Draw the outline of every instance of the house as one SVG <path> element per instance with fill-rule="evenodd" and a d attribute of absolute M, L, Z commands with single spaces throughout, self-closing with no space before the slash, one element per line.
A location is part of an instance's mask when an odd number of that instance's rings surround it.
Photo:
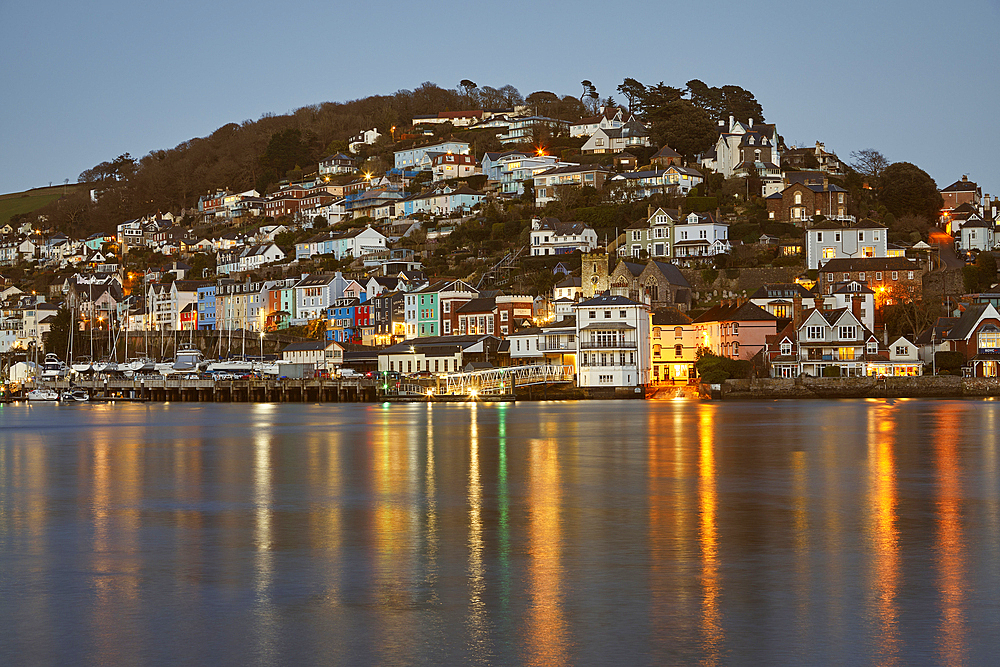
<path fill-rule="evenodd" d="M 509 366 L 522 366 L 539 365 L 571 367 L 574 373 L 578 373 L 577 331 L 575 317 L 571 316 L 560 321 L 537 327 L 528 327 L 511 334 L 504 343 L 505 347 L 500 349 L 508 354 Z"/>
<path fill-rule="evenodd" d="M 653 311 L 651 320 L 650 349 L 652 368 L 652 383 L 666 382 L 686 384 L 697 377 L 695 366 L 698 356 L 699 342 L 698 331 L 688 316 L 673 308 L 661 308 Z"/>
<path fill-rule="evenodd" d="M 324 256 L 331 255 L 338 261 L 350 257 L 356 258 L 365 256 L 385 249 L 387 245 L 387 238 L 369 225 L 363 228 L 339 232 L 324 232 L 311 237 L 295 245 L 296 259 L 300 261 L 307 260 L 316 255 Z"/>
<path fill-rule="evenodd" d="M 679 194 L 688 192 L 699 183 L 703 181 L 702 173 L 692 168 L 670 166 L 665 169 L 657 169 L 622 173 L 613 177 L 608 185 L 615 187 L 611 197 L 620 201 L 634 201 L 660 194 Z"/>
<path fill-rule="evenodd" d="M 777 334 L 777 318 L 753 303 L 738 300 L 734 302 L 725 302 L 710 309 L 695 319 L 693 323 L 697 331 L 699 346 L 716 355 L 738 360 L 742 359 L 749 360 L 764 349 L 767 336 Z"/>
<path fill-rule="evenodd" d="M 343 362 L 344 346 L 335 341 L 322 340 L 324 341 L 305 341 L 290 344 L 281 350 L 283 363 L 312 364 L 314 369 L 318 371 L 335 372 Z"/>
<path fill-rule="evenodd" d="M 362 131 L 358 134 L 351 138 L 348 144 L 348 148 L 351 153 L 357 153 L 363 145 L 374 145 L 381 136 L 376 127 L 371 129 Z"/>
<path fill-rule="evenodd" d="M 833 289 L 825 299 L 825 309 L 833 310 L 846 308 L 850 310 L 868 330 L 875 331 L 875 292 L 864 283 L 856 280 L 851 280 L 834 285 Z"/>
<path fill-rule="evenodd" d="M 830 220 L 851 222 L 855 219 L 847 213 L 850 202 L 849 193 L 845 189 L 824 179 L 821 184 L 794 183 L 765 198 L 769 219 L 784 222 L 790 222 L 801 225 L 815 216 L 823 216 Z"/>
<path fill-rule="evenodd" d="M 817 291 L 823 295 L 830 295 L 840 283 L 855 281 L 863 283 L 875 293 L 876 309 L 897 303 L 921 299 L 923 286 L 922 278 L 925 271 L 917 262 L 903 257 L 874 257 L 876 258 L 836 259 L 828 261 L 818 273 Z"/>
<path fill-rule="evenodd" d="M 559 198 L 559 191 L 565 187 L 577 187 L 588 186 L 599 190 L 603 189 L 605 181 L 613 175 L 610 171 L 603 167 L 596 165 L 569 165 L 558 167 L 552 167 L 535 175 L 533 179 L 535 198 L 535 205 L 540 207 Z"/>
<path fill-rule="evenodd" d="M 574 307 L 576 322 L 576 336 L 578 343 L 578 360 L 577 387 L 593 389 L 613 389 L 622 388 L 639 391 L 651 381 L 650 347 L 647 342 L 650 334 L 650 315 L 648 306 L 623 296 L 603 294 L 581 302 Z"/>
<path fill-rule="evenodd" d="M 383 372 L 396 372 L 408 374 L 424 371 L 437 374 L 456 373 L 470 362 L 487 363 L 495 363 L 498 358 L 499 339 L 491 336 L 439 336 L 414 339 L 388 347 L 378 353 L 378 371 Z"/>
<path fill-rule="evenodd" d="M 356 163 L 355 159 L 342 153 L 337 153 L 320 160 L 318 167 L 318 172 L 320 176 L 334 175 L 339 174 L 349 174 L 356 171 Z"/>
<path fill-rule="evenodd" d="M 207 283 L 197 288 L 197 324 L 199 330 L 214 330 L 216 326 L 216 293 L 217 285 L 214 283 Z"/>
<path fill-rule="evenodd" d="M 536 136 L 547 134 L 558 136 L 568 132 L 570 122 L 559 119 L 541 116 L 529 116 L 525 117 L 508 119 L 506 130 L 497 135 L 502 146 L 512 146 L 520 144 L 532 144 Z"/>
<path fill-rule="evenodd" d="M 469 143 L 458 141 L 448 141 L 435 144 L 411 148 L 394 152 L 394 168 L 418 171 L 432 171 L 432 156 L 438 154 L 444 154 L 469 155 L 471 151 Z"/>
<path fill-rule="evenodd" d="M 561 299 L 567 299 L 573 301 L 578 300 L 582 294 L 582 289 L 581 278 L 578 276 L 568 276 L 553 287 L 553 300 L 557 301 Z"/>
<path fill-rule="evenodd" d="M 405 295 L 404 320 L 406 324 L 406 339 L 452 335 L 452 313 L 462 304 L 478 296 L 478 290 L 461 280 L 442 280 Z"/>
<path fill-rule="evenodd" d="M 664 169 L 670 166 L 682 166 L 682 157 L 678 152 L 666 145 L 664 145 L 657 153 L 653 155 L 650 161 L 653 164 Z"/>
<path fill-rule="evenodd" d="M 981 189 L 976 182 L 970 181 L 967 175 L 963 175 L 961 179 L 939 191 L 943 200 L 943 210 L 948 211 L 958 208 L 961 205 L 967 203 L 974 207 L 979 208 L 982 198 L 982 193 Z"/>
<path fill-rule="evenodd" d="M 629 122 L 635 120 L 633 115 L 627 108 L 611 106 L 601 106 L 597 115 L 590 117 L 584 118 L 569 125 L 569 137 L 590 137 L 600 129 L 617 129 Z"/>
<path fill-rule="evenodd" d="M 805 236 L 806 264 L 808 269 L 820 269 L 831 259 L 887 258 L 888 231 L 884 225 L 870 220 L 863 220 L 855 223 L 845 222 L 822 221 L 806 229 Z"/>
<path fill-rule="evenodd" d="M 673 229 L 680 216 L 678 210 L 661 208 L 653 209 L 651 205 L 647 211 L 647 217 L 632 224 L 609 247 L 609 252 L 616 253 L 621 257 L 630 257 L 634 259 L 650 258 L 669 259 L 673 257 L 672 242 L 674 236 Z"/>
<path fill-rule="evenodd" d="M 386 292 L 382 292 L 369 299 L 371 305 L 372 319 L 374 328 L 373 335 L 373 345 L 387 346 L 400 342 L 405 339 L 405 293 L 398 289 Z"/>
<path fill-rule="evenodd" d="M 944 335 L 944 339 L 951 351 L 963 353 L 970 374 L 975 377 L 1000 377 L 1000 313 L 992 303 L 972 303 L 962 314 L 955 323 Z"/>
<path fill-rule="evenodd" d="M 587 252 L 595 249 L 598 244 L 598 238 L 595 230 L 581 222 L 562 222 L 555 218 L 548 217 L 541 219 L 533 219 L 531 223 L 530 239 L 531 243 L 531 256 L 559 255 L 576 251 Z"/>
<path fill-rule="evenodd" d="M 696 213 L 692 212 L 678 220 L 674 227 L 674 241 L 673 256 L 675 260 L 682 260 L 694 258 L 711 257 L 720 254 L 727 254 L 731 252 L 732 247 L 728 239 L 728 224 L 718 221 L 712 213 Z"/>
<path fill-rule="evenodd" d="M 581 148 L 581 154 L 593 154 L 618 153 L 633 147 L 650 145 L 650 139 L 649 134 L 644 125 L 636 120 L 631 120 L 616 128 L 599 128 L 587 140 Z"/>
<path fill-rule="evenodd" d="M 502 153 L 486 153 L 482 161 L 482 168 L 489 181 L 495 185 L 501 194 L 511 196 L 518 196 L 524 193 L 524 182 L 545 171 L 554 168 L 570 166 L 579 166 L 575 163 L 565 162 L 553 156 L 531 154 L 519 151 L 509 151 Z"/>
<path fill-rule="evenodd" d="M 769 171 L 780 167 L 781 163 L 778 137 L 775 125 L 759 123 L 755 124 L 752 118 L 746 122 L 736 121 L 730 116 L 727 123 L 723 120 L 719 121 L 719 134 L 712 156 L 703 158 L 702 164 L 727 178 L 735 177 L 741 169 L 745 171 L 748 165 L 754 165 L 759 162 Z M 778 172 L 780 182 L 780 168 Z"/>
<path fill-rule="evenodd" d="M 347 282 L 338 271 L 335 275 L 323 274 L 308 276 L 299 281 L 294 287 L 295 299 L 295 323 L 304 323 L 324 316 L 327 310 L 337 298 L 343 297 L 343 290 Z"/>
<path fill-rule="evenodd" d="M 425 124 L 438 124 L 449 123 L 455 127 L 468 127 L 476 124 L 483 120 L 486 113 L 482 110 L 466 110 L 462 111 L 443 111 L 436 114 L 413 116 L 411 125 L 415 126 Z"/>
<path fill-rule="evenodd" d="M 476 297 L 462 304 L 452 312 L 452 321 L 451 330 L 458 335 L 495 335 L 497 331 L 496 315 L 495 311 L 496 305 L 496 297 Z"/>
<path fill-rule="evenodd" d="M 968 221 L 960 227 L 958 242 L 955 250 L 963 252 L 992 250 L 996 246 L 995 237 L 995 231 L 992 221 L 989 222 L 977 219 L 976 220 Z"/>
<path fill-rule="evenodd" d="M 879 375 L 922 375 L 923 365 L 919 360 L 917 346 L 903 338 L 897 338 L 891 346 L 886 346 L 858 319 L 856 310 L 843 308 L 832 310 L 808 310 L 803 313 L 800 321 L 792 321 L 779 333 L 768 338 L 765 354 L 772 377 L 825 376 L 852 377 Z"/>
<path fill-rule="evenodd" d="M 481 173 L 481 169 L 474 155 L 446 153 L 434 156 L 431 162 L 434 182 L 444 180 L 469 177 Z"/>
<path fill-rule="evenodd" d="M 749 297 L 749 301 L 763 309 L 780 320 L 792 319 L 797 310 L 800 314 L 803 310 L 815 308 L 815 298 L 813 293 L 800 284 L 796 283 L 769 283 L 763 285 Z"/>
<path fill-rule="evenodd" d="M 845 175 L 844 164 L 834 153 L 826 151 L 824 143 L 817 141 L 814 147 L 806 147 L 798 148 L 793 146 L 781 154 L 782 168 L 792 168 L 801 170 L 810 169 L 817 169 L 829 175 L 841 177 Z"/>

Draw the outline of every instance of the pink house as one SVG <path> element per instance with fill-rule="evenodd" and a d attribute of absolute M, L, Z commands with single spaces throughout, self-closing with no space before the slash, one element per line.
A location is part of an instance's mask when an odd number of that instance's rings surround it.
<path fill-rule="evenodd" d="M 729 303 L 723 303 L 710 309 L 693 321 L 697 334 L 697 345 L 717 355 L 737 359 L 749 360 L 765 348 L 767 337 L 777 334 L 778 319 L 774 316 L 753 303 L 741 300 Z"/>

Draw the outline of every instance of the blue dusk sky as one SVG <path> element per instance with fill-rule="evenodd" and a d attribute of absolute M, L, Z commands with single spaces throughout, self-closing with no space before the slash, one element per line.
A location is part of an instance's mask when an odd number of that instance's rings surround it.
<path fill-rule="evenodd" d="M 417 3 L 387 0 L 377 3 L 304 0 L 293 4 L 242 2 L 15 2 L 0 2 L 3 103 L 0 107 L 0 194 L 76 179 L 82 171 L 127 151 L 136 157 L 209 133 L 223 125 L 327 101 L 339 101 L 414 88 L 427 80 L 452 89 L 464 78 L 495 87 L 511 83 L 525 95 L 537 90 L 580 95 L 580 80 L 591 79 L 601 94 L 625 102 L 615 89 L 625 77 L 680 87 L 695 77 L 712 86 L 735 84 L 752 91 L 789 146 L 820 142 L 846 160 L 854 149 L 877 148 L 891 161 L 909 161 L 928 171 L 941 188 L 967 174 L 988 193 L 1000 195 L 1000 183 L 993 158 L 1000 153 L 998 133 L 989 131 L 1000 97 L 994 35 L 1000 0 L 805 3 L 782 0 L 759 2 L 575 2 Z"/>

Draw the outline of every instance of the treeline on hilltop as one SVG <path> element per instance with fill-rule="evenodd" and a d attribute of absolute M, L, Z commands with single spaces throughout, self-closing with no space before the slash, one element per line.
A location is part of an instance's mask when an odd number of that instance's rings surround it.
<path fill-rule="evenodd" d="M 365 129 L 377 128 L 383 137 L 373 146 L 365 146 L 359 156 L 374 174 L 392 165 L 392 151 L 433 138 L 402 138 L 416 116 L 471 109 L 509 109 L 526 104 L 534 114 L 572 121 L 597 113 L 599 106 L 617 104 L 612 95 L 602 97 L 590 81 L 583 80 L 579 96 L 537 90 L 524 97 L 513 85 L 491 88 L 464 79 L 455 89 L 446 89 L 428 81 L 416 88 L 344 102 L 328 102 L 306 106 L 284 115 L 266 114 L 259 119 L 227 124 L 205 137 L 194 138 L 171 149 L 155 150 L 137 160 L 127 153 L 82 172 L 78 180 L 101 194 L 94 203 L 86 192 L 69 195 L 24 217 L 45 216 L 49 225 L 78 237 L 113 230 L 119 222 L 153 213 L 194 209 L 200 196 L 222 189 L 237 191 L 256 189 L 263 194 L 274 190 L 281 180 L 297 178 L 314 171 L 322 158 L 347 148 L 348 139 Z M 667 144 L 689 156 L 711 148 L 716 136 L 716 122 L 729 117 L 763 119 L 763 112 L 752 93 L 736 86 L 711 87 L 696 79 L 680 89 L 660 83 L 648 86 L 628 77 L 617 90 L 632 110 L 648 124 L 656 146 Z M 478 158 L 486 151 L 501 149 L 495 131 L 458 131 L 446 123 L 435 128 L 437 140 L 446 134 L 469 141 Z M 574 146 L 568 137 L 533 136 L 532 140 Z"/>

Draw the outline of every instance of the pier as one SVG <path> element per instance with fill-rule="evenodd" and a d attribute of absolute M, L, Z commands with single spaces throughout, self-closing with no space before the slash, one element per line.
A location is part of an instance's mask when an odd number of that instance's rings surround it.
<path fill-rule="evenodd" d="M 107 377 L 73 381 L 72 385 L 67 381 L 51 382 L 37 385 L 61 391 L 72 388 L 86 390 L 93 401 L 143 401 L 220 402 L 371 402 L 376 400 L 376 384 L 374 380 L 362 379 L 268 379 L 216 380 L 209 378 L 154 377 L 132 379 Z"/>

